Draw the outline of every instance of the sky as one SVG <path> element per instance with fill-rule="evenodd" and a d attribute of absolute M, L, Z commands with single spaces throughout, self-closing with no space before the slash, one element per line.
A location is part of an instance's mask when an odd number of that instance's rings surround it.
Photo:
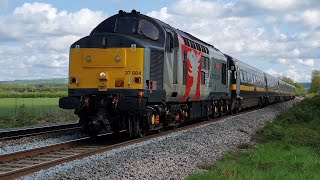
<path fill-rule="evenodd" d="M 178 29 L 188 32 L 201 39 L 213 45 L 224 52 L 272 75 L 280 77 L 286 76 L 297 82 L 311 82 L 311 70 L 320 70 L 320 0 L 187 0 L 100 0 L 79 0 L 75 1 L 57 0 L 31 1 L 21 0 L 0 0 L 0 81 L 23 79 L 58 78 L 68 78 L 68 66 L 69 48 L 71 44 L 82 37 L 87 36 L 95 26 L 105 19 L 115 14 L 121 9 L 127 11 L 135 9 L 142 13 L 159 19 Z"/>

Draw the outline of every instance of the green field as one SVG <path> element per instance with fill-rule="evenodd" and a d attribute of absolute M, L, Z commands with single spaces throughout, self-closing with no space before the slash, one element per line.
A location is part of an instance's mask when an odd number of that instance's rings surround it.
<path fill-rule="evenodd" d="M 31 125 L 41 124 L 49 122 L 77 121 L 78 118 L 73 114 L 73 110 L 64 110 L 59 108 L 58 105 L 59 98 L 0 98 L 0 128 L 18 127 L 22 126 Z"/>
<path fill-rule="evenodd" d="M 25 105 L 25 108 L 29 115 L 33 116 L 37 116 L 42 115 L 46 113 L 55 112 L 61 111 L 58 106 L 58 104 L 59 98 L 1 98 L 0 101 L 0 117 L 9 117 L 13 116 L 17 114 L 21 105 Z"/>
<path fill-rule="evenodd" d="M 267 124 L 267 126 L 258 132 L 253 138 L 262 144 L 255 147 L 249 144 L 242 144 L 238 145 L 239 151 L 227 153 L 219 162 L 211 164 L 202 164 L 198 167 L 209 171 L 204 173 L 194 174 L 187 179 L 203 180 L 210 179 L 291 179 L 320 179 L 320 97 L 319 95 L 312 98 L 306 99 L 301 102 L 286 113 L 277 118 L 275 122 Z"/>

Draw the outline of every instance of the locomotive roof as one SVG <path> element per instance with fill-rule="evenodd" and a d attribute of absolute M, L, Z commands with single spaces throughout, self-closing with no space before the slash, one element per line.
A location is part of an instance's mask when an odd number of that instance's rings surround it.
<path fill-rule="evenodd" d="M 189 33 L 186 32 L 179 29 L 177 29 L 162 21 L 158 19 L 147 16 L 148 17 L 154 19 L 160 26 L 170 28 L 174 30 L 179 34 L 185 37 L 198 42 L 199 43 L 201 43 L 214 49 L 217 51 L 221 51 L 219 49 L 210 44 L 206 42 L 201 40 L 198 38 L 194 36 Z"/>

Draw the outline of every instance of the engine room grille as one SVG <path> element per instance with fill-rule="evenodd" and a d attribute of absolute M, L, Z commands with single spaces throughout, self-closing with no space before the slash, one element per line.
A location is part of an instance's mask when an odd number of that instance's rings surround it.
<path fill-rule="evenodd" d="M 151 50 L 150 68 L 150 80 L 153 81 L 157 81 L 157 89 L 163 89 L 163 78 L 164 60 L 164 53 L 163 51 L 155 50 Z"/>

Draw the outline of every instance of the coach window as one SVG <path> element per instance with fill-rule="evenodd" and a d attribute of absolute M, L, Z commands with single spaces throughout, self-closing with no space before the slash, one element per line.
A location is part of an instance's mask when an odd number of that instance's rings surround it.
<path fill-rule="evenodd" d="M 240 70 L 240 80 L 243 81 L 243 70 Z"/>
<path fill-rule="evenodd" d="M 244 70 L 244 75 L 243 75 L 245 83 L 246 82 L 248 81 L 247 75 L 247 72 L 245 71 Z"/>

